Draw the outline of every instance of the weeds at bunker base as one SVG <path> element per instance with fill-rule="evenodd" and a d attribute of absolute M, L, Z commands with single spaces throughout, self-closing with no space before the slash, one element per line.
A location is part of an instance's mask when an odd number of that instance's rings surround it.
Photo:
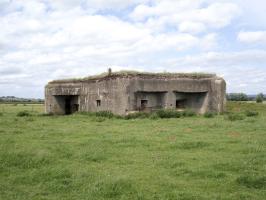
<path fill-rule="evenodd" d="M 53 81 L 47 84 L 45 88 L 45 109 L 47 113 L 62 114 L 70 114 L 78 111 L 83 112 L 112 111 L 112 113 L 122 115 L 137 111 L 150 112 L 161 109 L 171 109 L 180 110 L 189 109 L 195 112 L 200 113 L 213 112 L 220 113 L 225 110 L 225 97 L 226 85 L 223 79 L 212 74 L 196 74 L 160 73 L 121 72 L 110 73 L 102 75 L 80 79 L 74 79 Z"/>

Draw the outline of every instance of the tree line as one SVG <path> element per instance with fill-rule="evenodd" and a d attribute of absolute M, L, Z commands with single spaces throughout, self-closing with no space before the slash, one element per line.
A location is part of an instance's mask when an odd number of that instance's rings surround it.
<path fill-rule="evenodd" d="M 244 93 L 228 93 L 226 96 L 227 100 L 232 101 L 256 101 L 258 103 L 262 103 L 265 99 L 264 95 L 262 94 L 264 93 L 260 93 L 256 95 L 248 95 Z"/>

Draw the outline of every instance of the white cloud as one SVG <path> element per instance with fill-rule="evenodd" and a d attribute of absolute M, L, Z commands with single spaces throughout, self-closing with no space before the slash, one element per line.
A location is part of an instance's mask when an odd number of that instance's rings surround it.
<path fill-rule="evenodd" d="M 185 22 L 181 22 L 179 26 L 179 31 L 182 32 L 194 33 L 198 33 L 202 32 L 206 30 L 206 26 L 202 23 L 198 22 L 184 21 Z"/>
<path fill-rule="evenodd" d="M 244 14 L 241 16 L 239 26 L 242 28 L 247 28 L 252 30 L 256 30 L 265 29 L 266 27 L 265 12 L 266 14 L 266 1 L 264 0 L 234 0 L 234 2 L 238 4 L 241 8 L 241 9 Z"/>
<path fill-rule="evenodd" d="M 186 56 L 172 61 L 177 63 L 176 65 L 191 66 L 199 65 L 202 67 L 211 67 L 214 69 L 217 67 L 226 67 L 222 70 L 226 70 L 226 68 L 229 68 L 233 66 L 237 66 L 242 69 L 241 70 L 245 71 L 245 67 L 248 66 L 254 66 L 254 63 L 261 63 L 255 65 L 258 66 L 258 67 L 262 65 L 263 66 L 266 61 L 266 50 L 245 50 L 247 51 L 227 52 L 213 52 L 211 51 L 203 54 Z"/>
<path fill-rule="evenodd" d="M 42 0 L 26 0 L 12 1 L 0 0 L 0 23 L 1 27 L 0 36 L 0 95 L 18 95 L 43 97 L 43 86 L 50 80 L 68 77 L 80 77 L 100 73 L 111 67 L 115 70 L 126 69 L 135 69 L 149 71 L 198 71 L 215 72 L 226 77 L 231 89 L 237 91 L 239 86 L 247 84 L 247 91 L 260 90 L 266 91 L 262 86 L 265 81 L 262 65 L 266 63 L 265 56 L 265 51 L 260 50 L 234 52 L 229 36 L 232 30 L 226 33 L 226 29 L 234 27 L 237 31 L 238 24 L 233 24 L 237 18 L 241 13 L 242 6 L 240 1 L 218 0 L 127 0 Z M 243 78 L 232 76 L 239 71 Z M 262 40 L 260 36 L 254 43 L 259 44 Z M 241 24 L 241 30 L 250 30 Z M 243 70 L 249 70 L 249 74 L 245 74 Z"/>
<path fill-rule="evenodd" d="M 214 33 L 211 33 L 206 35 L 201 39 L 200 43 L 202 50 L 209 50 L 213 49 L 218 46 L 218 34 Z"/>
<path fill-rule="evenodd" d="M 266 44 L 266 31 L 242 31 L 238 33 L 238 40 L 241 42 L 252 44 L 256 43 L 261 44 L 261 43 Z"/>
<path fill-rule="evenodd" d="M 88 6 L 91 6 L 101 10 L 106 9 L 123 9 L 130 6 L 139 4 L 140 3 L 145 3 L 150 1 L 148 0 L 107 0 L 109 1 L 103 0 L 88 0 L 86 1 Z"/>
<path fill-rule="evenodd" d="M 150 5 L 142 4 L 138 5 L 130 15 L 132 19 L 139 20 L 144 20 L 147 18 L 151 17 L 166 16 L 173 15 L 179 12 L 185 12 L 190 10 L 197 9 L 203 1 L 201 0 L 183 0 L 175 1 L 169 0 L 165 0 L 163 1 L 154 1 L 154 3 Z"/>
<path fill-rule="evenodd" d="M 206 30 L 207 28 L 218 29 L 222 28 L 230 24 L 233 19 L 240 15 L 241 11 L 238 5 L 233 3 L 222 2 L 207 4 L 207 7 L 202 7 L 203 3 L 205 3 L 208 1 L 198 0 L 194 1 L 190 0 L 183 0 L 172 2 L 174 1 L 159 1 L 157 4 L 149 6 L 147 5 L 141 5 L 137 6 L 131 14 L 131 18 L 142 23 L 143 23 L 152 28 L 156 28 L 158 30 L 163 30 L 170 26 L 174 27 L 179 28 L 180 31 L 185 32 L 198 33 Z"/>
<path fill-rule="evenodd" d="M 52 9 L 57 10 L 63 10 L 63 11 L 72 9 L 76 7 L 81 7 L 85 8 L 87 13 L 89 12 L 90 14 L 94 13 L 98 11 L 111 10 L 117 10 L 119 11 L 128 8 L 129 6 L 133 6 L 138 4 L 141 3 L 145 3 L 150 1 L 148 0 L 47 0 L 48 3 Z"/>

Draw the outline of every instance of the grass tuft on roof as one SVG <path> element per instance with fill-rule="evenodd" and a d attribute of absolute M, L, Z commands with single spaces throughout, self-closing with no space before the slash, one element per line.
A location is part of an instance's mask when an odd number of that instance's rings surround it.
<path fill-rule="evenodd" d="M 55 80 L 48 83 L 55 83 L 74 82 L 81 82 L 89 80 L 98 80 L 108 78 L 128 77 L 138 77 L 163 78 L 190 78 L 194 79 L 211 78 L 216 77 L 216 74 L 204 73 L 200 72 L 186 73 L 180 73 L 162 72 L 158 73 L 148 72 L 143 72 L 126 70 L 122 70 L 122 71 L 113 72 L 110 74 L 109 74 L 106 72 L 96 75 L 84 77 L 85 78 L 75 78 L 67 79 Z"/>

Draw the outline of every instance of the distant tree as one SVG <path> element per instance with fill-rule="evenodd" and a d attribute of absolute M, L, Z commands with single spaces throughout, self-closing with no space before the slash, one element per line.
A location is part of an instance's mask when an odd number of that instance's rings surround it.
<path fill-rule="evenodd" d="M 231 93 L 227 94 L 227 100 L 232 101 L 248 101 L 248 96 L 246 94 L 242 93 Z"/>
<path fill-rule="evenodd" d="M 256 97 L 256 102 L 258 103 L 262 103 L 264 99 L 264 97 L 263 93 L 259 93 Z"/>

